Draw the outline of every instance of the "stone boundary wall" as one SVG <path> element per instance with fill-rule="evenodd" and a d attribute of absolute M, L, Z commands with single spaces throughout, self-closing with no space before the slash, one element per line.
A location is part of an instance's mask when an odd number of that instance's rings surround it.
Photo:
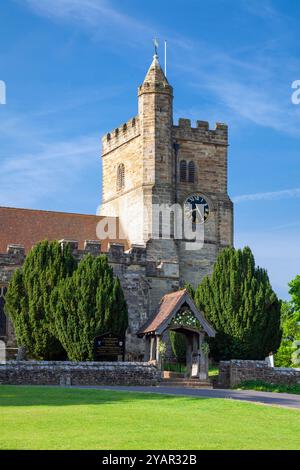
<path fill-rule="evenodd" d="M 219 375 L 217 386 L 224 388 L 231 388 L 236 386 L 245 381 L 254 380 L 262 381 L 270 384 L 283 385 L 291 385 L 300 384 L 300 369 L 270 367 L 266 361 L 238 360 L 232 360 L 230 361 L 224 361 L 220 362 Z"/>
<path fill-rule="evenodd" d="M 119 385 L 156 385 L 161 379 L 161 372 L 154 364 L 137 362 L 71 362 L 37 361 L 9 361 L 5 364 L 0 364 L 0 385 L 59 385 L 66 386 Z"/>

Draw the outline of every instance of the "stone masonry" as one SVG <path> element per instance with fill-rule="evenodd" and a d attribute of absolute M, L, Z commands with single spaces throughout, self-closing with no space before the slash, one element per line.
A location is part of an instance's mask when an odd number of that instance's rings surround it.
<path fill-rule="evenodd" d="M 271 384 L 282 385 L 291 385 L 300 384 L 300 369 L 270 367 L 266 361 L 240 360 L 232 360 L 230 361 L 222 361 L 220 364 L 220 369 L 218 381 L 218 387 L 225 388 L 231 388 L 236 386 L 245 381 L 262 381 Z"/>
<path fill-rule="evenodd" d="M 132 362 L 78 362 L 24 361 L 10 361 L 5 364 L 0 364 L 0 384 L 11 385 L 54 385 L 71 386 L 114 385 L 141 385 L 146 386 L 157 385 L 160 380 L 161 373 L 154 364 L 139 362 L 136 363 Z"/>
<path fill-rule="evenodd" d="M 189 282 L 195 286 L 200 282 L 203 276 L 210 273 L 220 249 L 233 244 L 233 206 L 227 191 L 227 165 L 228 125 L 217 123 L 215 129 L 209 129 L 209 124 L 204 121 L 197 121 L 197 127 L 193 128 L 189 119 L 179 119 L 178 125 L 173 125 L 173 89 L 168 82 L 159 64 L 155 55 L 144 81 L 138 90 L 138 115 L 102 138 L 103 181 L 101 215 L 118 216 L 125 237 L 133 243 L 144 244 L 147 248 L 147 260 L 172 264 L 177 267 L 179 285 Z M 153 209 L 156 204 L 172 205 L 177 203 L 182 206 L 188 196 L 196 193 L 202 195 L 209 204 L 210 214 L 204 226 L 204 248 L 196 250 L 186 250 L 186 240 L 174 239 L 170 236 L 166 239 L 153 239 Z M 193 163 L 195 168 L 195 177 L 193 182 L 180 180 L 180 164 L 182 160 Z M 117 169 L 122 163 L 125 169 L 124 187 L 118 189 L 117 180 Z"/>

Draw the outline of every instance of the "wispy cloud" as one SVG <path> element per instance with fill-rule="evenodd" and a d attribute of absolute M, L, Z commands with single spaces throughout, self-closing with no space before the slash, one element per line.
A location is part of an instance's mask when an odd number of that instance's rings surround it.
<path fill-rule="evenodd" d="M 287 198 L 299 198 L 300 196 L 300 188 L 291 188 L 293 189 L 289 189 L 271 192 L 264 192 L 248 194 L 240 195 L 233 197 L 232 199 L 234 203 L 238 203 L 255 201 L 268 200 L 273 200 Z"/>
<path fill-rule="evenodd" d="M 100 178 L 99 157 L 101 150 L 100 139 L 102 129 L 98 128 L 101 118 L 89 133 L 84 134 L 80 130 L 77 135 L 73 128 L 76 123 L 79 128 L 77 121 L 72 121 L 72 111 L 77 109 L 79 115 L 92 103 L 105 102 L 119 94 L 120 90 L 116 87 L 102 87 L 101 90 L 90 89 L 85 91 L 76 89 L 65 93 L 63 99 L 60 93 L 56 100 L 47 98 L 43 103 L 28 112 L 22 112 L 6 107 L 0 117 L 0 138 L 1 142 L 0 157 L 0 205 L 27 207 L 37 207 L 46 206 L 50 203 L 59 209 L 63 207 L 63 203 L 66 199 L 72 210 L 77 210 L 76 205 L 85 198 L 84 194 L 77 194 L 77 186 L 80 182 L 83 175 L 90 172 L 97 171 Z"/>
<path fill-rule="evenodd" d="M 101 0 L 25 0 L 28 6 L 36 13 L 51 19 L 68 21 L 77 24 L 81 29 L 83 28 L 89 31 L 95 39 L 103 39 L 107 41 L 109 36 L 110 41 L 114 40 L 116 30 L 118 38 L 122 37 L 122 42 L 134 45 L 140 44 L 141 39 L 150 34 L 154 35 L 151 27 L 147 25 L 145 21 L 141 21 L 132 17 L 121 11 L 122 7 L 114 8 L 111 1 Z"/>
<path fill-rule="evenodd" d="M 221 109 L 227 118 L 238 125 L 250 123 L 285 133 L 296 138 L 300 138 L 299 122 L 300 118 L 300 106 L 292 105 L 291 100 L 292 91 L 291 84 L 300 69 L 300 61 L 292 56 L 280 56 L 278 44 L 274 42 L 265 52 L 253 49 L 249 50 L 242 57 L 236 57 L 223 51 L 219 51 L 210 46 L 204 47 L 200 44 L 197 50 L 204 50 L 203 56 L 196 55 L 197 46 L 195 44 L 194 53 L 189 54 L 185 61 L 180 61 L 177 67 L 189 77 L 189 83 L 196 92 L 208 94 L 218 100 L 220 113 Z"/>
<path fill-rule="evenodd" d="M 98 136 L 86 136 L 68 141 L 59 141 L 55 143 L 41 142 L 29 152 L 19 153 L 17 157 L 6 157 L 1 154 L 0 163 L 0 172 L 1 176 L 0 197 L 1 205 L 7 206 L 30 207 L 39 205 L 43 198 L 49 198 L 49 196 L 58 201 L 67 194 L 71 200 L 70 187 L 74 187 L 79 178 L 80 173 L 86 168 L 87 164 L 92 165 L 93 162 L 97 162 L 97 157 L 100 145 L 98 140 Z"/>
<path fill-rule="evenodd" d="M 278 12 L 274 6 L 272 1 L 268 0 L 264 0 L 264 3 L 259 0 L 241 0 L 242 3 L 244 8 L 250 13 L 254 15 L 262 18 L 267 19 L 271 22 L 275 19 L 281 19 L 282 15 L 278 13 Z"/>
<path fill-rule="evenodd" d="M 122 9 L 122 3 L 117 6 L 110 0 L 26 0 L 26 4 L 36 13 L 54 20 L 70 21 L 77 24 L 79 28 L 87 30 L 94 40 L 105 40 L 106 46 L 119 50 L 120 44 L 136 48 L 146 44 L 158 32 L 163 37 L 168 37 L 170 44 L 174 46 L 175 59 L 173 66 L 179 74 L 188 76 L 188 85 L 212 95 L 217 99 L 227 119 L 238 124 L 249 122 L 283 132 L 295 137 L 300 137 L 298 122 L 300 118 L 300 106 L 296 107 L 291 104 L 291 82 L 298 78 L 297 74 L 300 67 L 300 59 L 284 53 L 284 40 L 290 35 L 289 19 L 276 9 L 272 1 L 266 0 L 263 5 L 257 0 L 241 2 L 240 7 L 244 12 L 258 16 L 269 23 L 275 20 L 277 25 L 276 36 L 272 35 L 258 46 L 250 43 L 246 50 L 242 50 L 237 47 L 229 51 L 182 36 L 175 31 L 158 24 L 149 24 L 146 20 L 126 14 Z"/>

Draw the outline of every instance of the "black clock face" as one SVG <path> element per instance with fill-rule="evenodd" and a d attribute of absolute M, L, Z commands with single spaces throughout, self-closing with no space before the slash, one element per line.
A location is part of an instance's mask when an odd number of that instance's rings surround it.
<path fill-rule="evenodd" d="M 207 202 L 204 197 L 199 194 L 192 194 L 186 198 L 184 204 L 184 208 L 185 216 L 191 219 L 193 223 L 204 223 L 207 219 L 209 215 L 210 209 L 209 211 L 209 206 Z"/>

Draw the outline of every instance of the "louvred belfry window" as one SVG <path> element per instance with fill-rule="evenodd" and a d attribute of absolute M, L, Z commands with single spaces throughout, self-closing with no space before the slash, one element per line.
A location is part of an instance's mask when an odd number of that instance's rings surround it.
<path fill-rule="evenodd" d="M 182 182 L 186 182 L 187 176 L 187 164 L 185 160 L 181 160 L 180 163 L 180 181 Z"/>
<path fill-rule="evenodd" d="M 188 165 L 188 182 L 193 183 L 195 182 L 195 163 L 192 161 L 190 161 Z"/>

